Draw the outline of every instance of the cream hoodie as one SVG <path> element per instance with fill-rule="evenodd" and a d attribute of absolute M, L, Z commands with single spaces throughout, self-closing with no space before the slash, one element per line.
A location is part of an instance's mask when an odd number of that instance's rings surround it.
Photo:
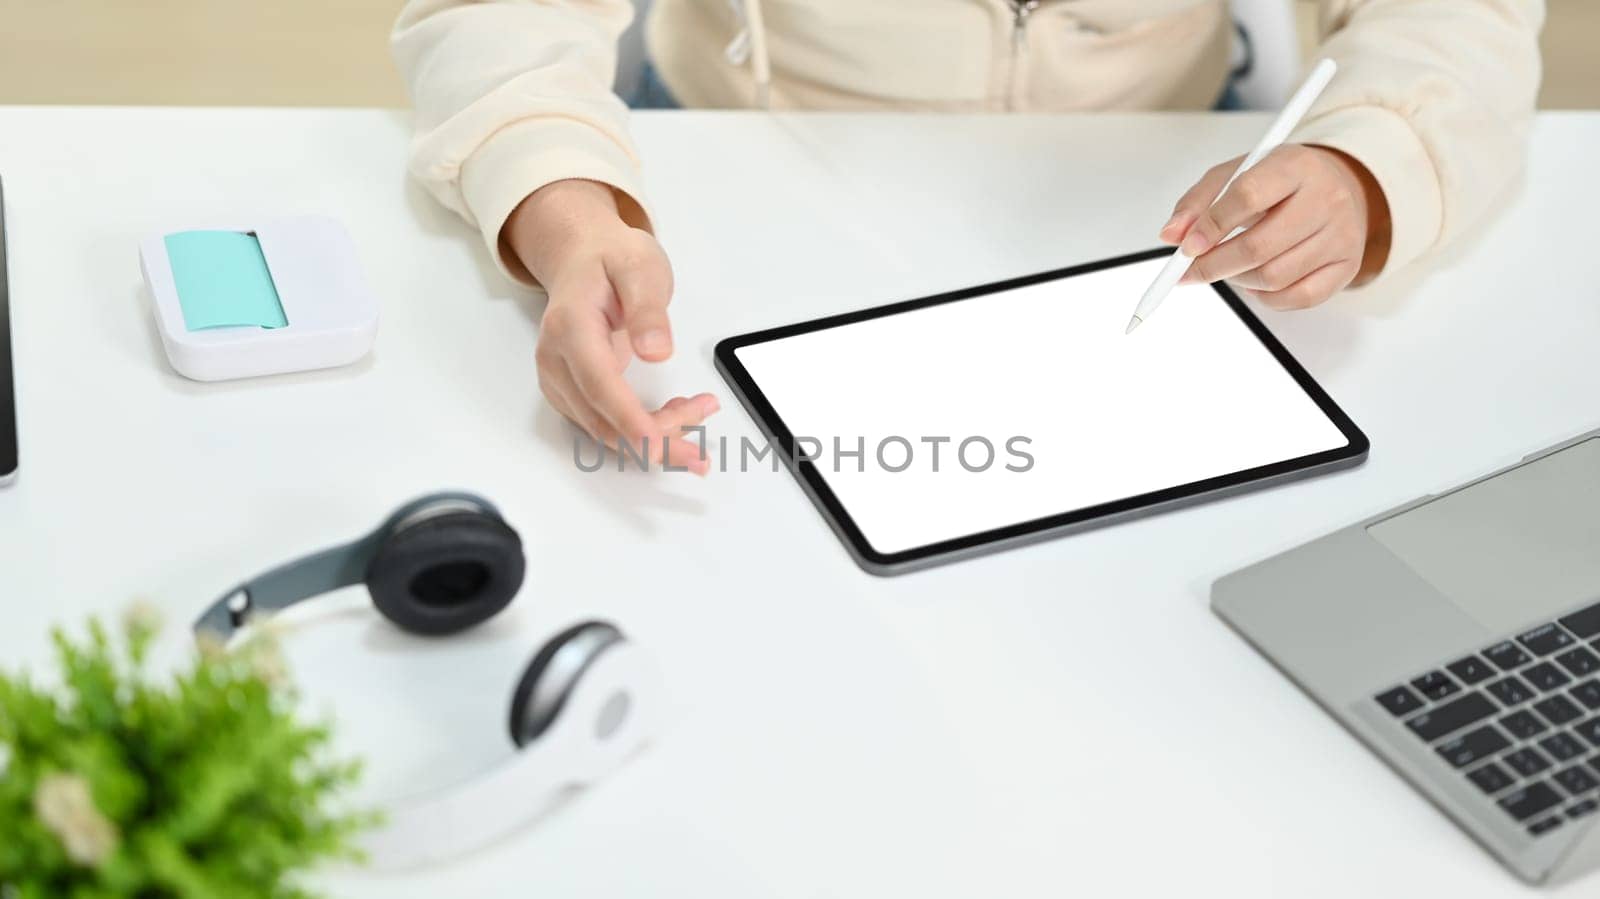
<path fill-rule="evenodd" d="M 667 85 L 685 106 L 972 111 L 1056 111 L 1211 108 L 1225 82 L 1231 30 L 1224 0 L 655 0 L 647 31 L 649 51 Z M 411 170 L 441 202 L 477 225 L 497 261 L 515 278 L 529 277 L 498 239 L 507 217 L 527 194 L 558 179 L 581 178 L 607 183 L 648 210 L 624 104 L 611 92 L 618 38 L 634 14 L 629 0 L 409 0 L 394 29 L 392 46 L 417 108 Z M 1393 219 L 1390 272 L 1446 241 L 1480 216 L 1520 166 L 1540 75 L 1537 34 L 1544 18 L 1544 0 L 1320 0 L 1321 53 L 1339 62 L 1341 72 L 1291 139 L 1341 149 L 1370 169 L 1387 198 Z"/>

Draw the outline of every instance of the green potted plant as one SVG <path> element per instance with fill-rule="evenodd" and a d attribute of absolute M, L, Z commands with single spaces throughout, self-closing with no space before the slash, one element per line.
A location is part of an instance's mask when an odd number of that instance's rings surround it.
<path fill-rule="evenodd" d="M 75 641 L 59 630 L 52 634 L 60 670 L 57 686 L 40 686 L 24 673 L 0 673 L 0 899 L 147 897 L 278 899 L 309 896 L 296 880 L 320 861 L 355 858 L 354 839 L 374 816 L 343 810 L 339 797 L 358 777 L 359 765 L 330 758 L 328 727 L 299 722 L 276 642 L 267 632 L 228 652 L 218 645 L 203 646 L 192 664 L 168 678 L 154 679 L 146 669 L 148 651 L 159 625 L 148 607 L 128 613 L 115 639 L 98 620 L 90 620 L 85 637 Z"/>

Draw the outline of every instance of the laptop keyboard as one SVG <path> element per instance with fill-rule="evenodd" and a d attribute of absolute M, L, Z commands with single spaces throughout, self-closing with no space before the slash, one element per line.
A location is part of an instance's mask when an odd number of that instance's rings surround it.
<path fill-rule="evenodd" d="M 1442 762 L 1460 773 L 1508 816 L 1536 836 L 1552 832 L 1566 822 L 1600 811 L 1600 602 L 1424 673 L 1376 695 L 1374 700 L 1435 751 Z"/>

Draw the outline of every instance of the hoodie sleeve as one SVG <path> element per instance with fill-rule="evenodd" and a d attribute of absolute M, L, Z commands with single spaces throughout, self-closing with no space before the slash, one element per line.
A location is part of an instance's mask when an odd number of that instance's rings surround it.
<path fill-rule="evenodd" d="M 1431 248 L 1450 240 L 1483 215 L 1522 166 L 1541 73 L 1538 38 L 1544 15 L 1544 0 L 1321 0 L 1319 26 L 1323 41 L 1318 54 L 1336 60 L 1340 71 L 1291 140 L 1336 148 L 1361 162 L 1373 175 L 1389 203 L 1393 230 L 1387 270 L 1398 270 Z"/>
<path fill-rule="evenodd" d="M 626 130 L 626 106 L 612 93 L 618 39 L 633 17 L 631 0 L 545 0 L 541 2 L 450 0 L 410 0 L 401 11 L 391 37 L 392 51 L 412 97 L 416 130 L 410 153 L 410 172 L 444 205 L 463 216 L 480 230 L 497 264 L 512 278 L 531 284 L 530 275 L 499 238 L 508 216 L 522 200 L 540 187 L 564 179 L 588 179 L 612 186 L 635 225 L 649 227 L 637 153 Z"/>

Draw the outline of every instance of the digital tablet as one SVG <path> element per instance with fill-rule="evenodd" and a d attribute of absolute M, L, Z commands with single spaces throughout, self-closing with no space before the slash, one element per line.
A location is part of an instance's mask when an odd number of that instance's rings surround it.
<path fill-rule="evenodd" d="M 1130 312 L 1171 251 L 1161 249 L 728 338 L 716 345 L 715 362 L 737 396 L 860 565 L 873 574 L 894 574 L 1357 464 L 1368 452 L 1368 439 L 1224 284 L 1180 286 L 1138 331 L 1124 335 Z M 760 456 L 725 446 L 737 465 Z"/>
<path fill-rule="evenodd" d="M 18 465 L 18 447 L 15 405 L 15 393 L 11 347 L 9 300 L 3 186 L 0 186 L 0 487 L 15 479 Z"/>

